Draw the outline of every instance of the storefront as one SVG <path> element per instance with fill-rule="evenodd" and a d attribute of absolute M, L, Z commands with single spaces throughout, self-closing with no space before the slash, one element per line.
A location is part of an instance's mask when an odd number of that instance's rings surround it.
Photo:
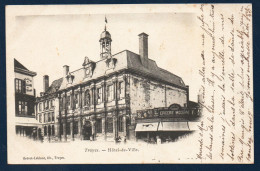
<path fill-rule="evenodd" d="M 156 143 L 157 139 L 160 138 L 163 143 L 166 142 L 172 142 L 179 138 L 181 136 L 192 133 L 192 132 L 196 130 L 190 129 L 190 124 L 192 123 L 185 121 L 168 122 L 160 121 L 162 122 L 142 123 L 137 123 L 136 126 L 135 130 L 136 136 L 137 141 L 141 140 L 149 143 Z"/>

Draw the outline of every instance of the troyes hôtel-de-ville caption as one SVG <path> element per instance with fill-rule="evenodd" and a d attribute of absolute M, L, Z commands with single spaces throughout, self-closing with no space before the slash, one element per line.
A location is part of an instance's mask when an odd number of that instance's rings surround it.
<path fill-rule="evenodd" d="M 144 33 L 139 33 L 139 54 L 126 50 L 119 52 L 115 54 L 111 54 L 112 38 L 105 25 L 105 30 L 101 33 L 99 42 L 100 46 L 100 60 L 95 62 L 86 57 L 82 60 L 83 62 L 82 67 L 74 71 L 70 71 L 68 64 L 63 66 L 63 77 L 55 79 L 49 86 L 49 75 L 43 75 L 43 92 L 40 93 L 40 97 L 36 97 L 36 93 L 33 85 L 33 77 L 37 75 L 36 72 L 31 71 L 14 58 L 15 86 L 15 102 L 16 120 L 15 127 L 17 136 L 22 136 L 35 140 L 45 142 L 54 142 L 82 140 L 87 141 L 113 141 L 118 142 L 125 141 L 143 141 L 149 143 L 160 143 L 173 142 L 177 140 L 181 137 L 186 137 L 194 131 L 190 125 L 192 122 L 196 122 L 200 117 L 200 108 L 197 102 L 189 101 L 189 86 L 185 85 L 181 77 L 177 76 L 172 73 L 157 66 L 156 62 L 150 59 L 148 55 L 148 34 Z"/>

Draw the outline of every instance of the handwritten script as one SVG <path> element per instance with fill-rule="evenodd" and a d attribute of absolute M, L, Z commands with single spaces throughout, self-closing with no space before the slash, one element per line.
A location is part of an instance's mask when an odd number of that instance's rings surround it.
<path fill-rule="evenodd" d="M 253 146 L 254 142 L 253 133 L 253 100 L 252 45 L 252 8 L 250 4 L 236 5 L 229 9 L 227 5 L 202 5 L 200 7 L 200 12 L 197 17 L 201 33 L 201 49 L 199 75 L 201 84 L 199 98 L 199 103 L 202 109 L 203 118 L 198 126 L 199 130 L 199 149 L 196 155 L 197 159 L 203 162 L 218 162 L 220 161 L 232 163 L 253 163 Z"/>

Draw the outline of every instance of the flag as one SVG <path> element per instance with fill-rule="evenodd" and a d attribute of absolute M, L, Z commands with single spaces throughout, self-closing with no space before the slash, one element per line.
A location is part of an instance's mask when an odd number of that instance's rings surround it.
<path fill-rule="evenodd" d="M 107 24 L 107 18 L 105 16 L 105 21 Z"/>

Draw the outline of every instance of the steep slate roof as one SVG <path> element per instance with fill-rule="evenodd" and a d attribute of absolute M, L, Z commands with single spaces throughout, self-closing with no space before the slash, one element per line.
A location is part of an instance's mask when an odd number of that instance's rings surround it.
<path fill-rule="evenodd" d="M 18 61 L 15 59 L 14 60 L 14 67 L 17 68 L 23 69 L 29 71 L 27 68 Z"/>
<path fill-rule="evenodd" d="M 185 84 L 181 78 L 157 66 L 156 62 L 150 59 L 148 59 L 148 68 L 143 67 L 143 66 L 140 59 L 140 55 L 139 55 L 127 50 L 118 53 L 114 55 L 113 54 L 113 58 L 117 59 L 116 67 L 114 69 L 110 68 L 107 68 L 106 61 L 106 59 L 101 60 L 96 62 L 95 64 L 95 68 L 93 74 L 91 78 L 84 78 L 84 68 L 81 68 L 77 70 L 71 72 L 71 75 L 74 75 L 74 79 L 72 84 L 67 84 L 67 82 L 65 79 L 61 78 L 52 82 L 51 86 L 49 88 L 46 93 L 48 94 L 53 93 L 59 90 L 65 89 L 72 86 L 86 82 L 90 80 L 96 79 L 120 70 L 126 69 L 130 69 L 138 73 L 139 72 L 145 75 L 150 76 L 169 83 L 185 88 Z"/>
<path fill-rule="evenodd" d="M 37 73 L 29 70 L 27 68 L 14 58 L 14 70 L 15 72 L 27 75 L 32 76 L 32 77 L 37 75 Z"/>
<path fill-rule="evenodd" d="M 59 90 L 61 85 L 63 81 L 63 78 L 59 78 L 61 79 L 54 80 L 49 88 L 47 89 L 46 93 L 49 94 L 54 93 Z"/>

